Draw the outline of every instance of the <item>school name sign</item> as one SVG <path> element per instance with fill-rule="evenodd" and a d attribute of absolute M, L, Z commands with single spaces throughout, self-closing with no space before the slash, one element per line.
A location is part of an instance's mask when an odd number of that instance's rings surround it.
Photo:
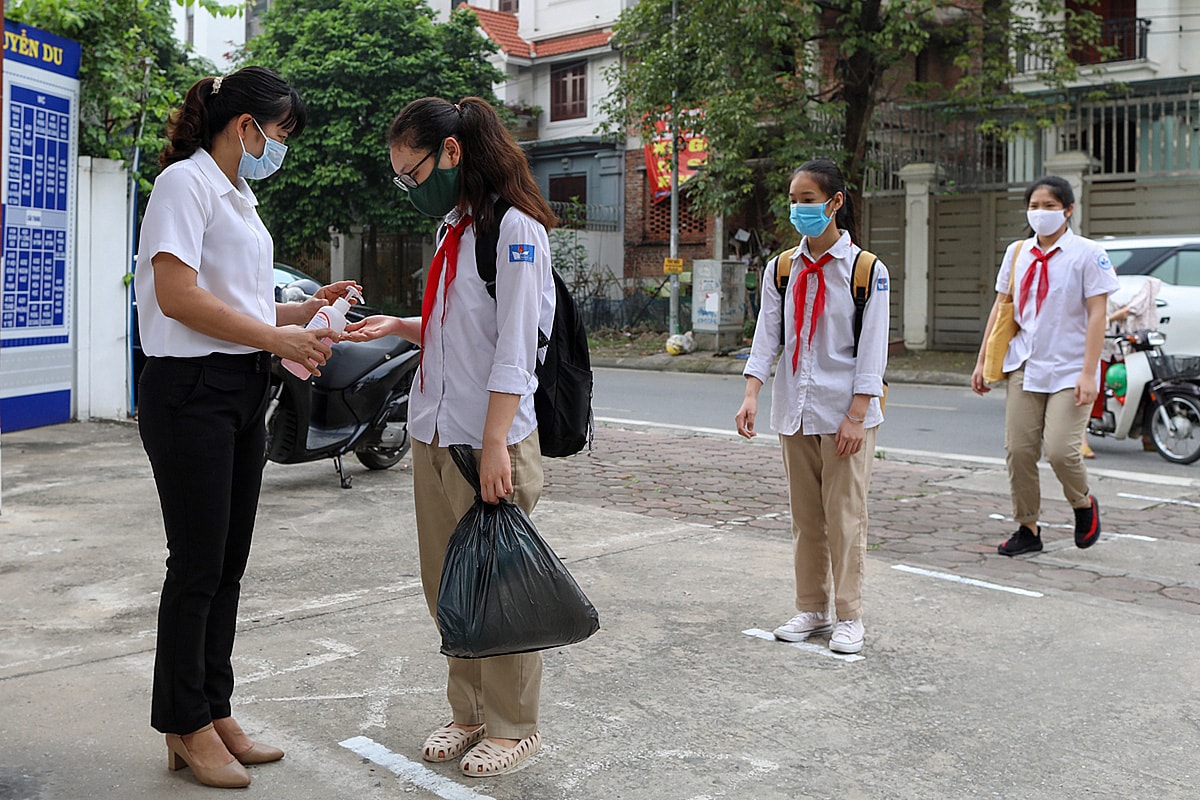
<path fill-rule="evenodd" d="M 40 30 L 28 28 L 24 26 L 10 28 L 6 23 L 4 34 L 4 58 L 44 69 L 49 69 L 60 74 L 74 76 L 78 74 L 80 63 L 81 49 L 77 43 Z"/>

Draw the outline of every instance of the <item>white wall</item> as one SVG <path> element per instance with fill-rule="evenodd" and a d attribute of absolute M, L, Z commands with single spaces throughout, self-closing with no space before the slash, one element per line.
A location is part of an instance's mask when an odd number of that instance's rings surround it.
<path fill-rule="evenodd" d="M 127 188 L 128 174 L 122 162 L 80 156 L 78 179 L 76 306 L 76 376 L 74 398 L 76 419 L 125 418 L 130 414 L 128 368 L 129 346 L 127 318 L 129 299 L 124 277 L 131 267 L 131 249 L 128 244 Z"/>
<path fill-rule="evenodd" d="M 520 22 L 519 33 L 524 39 L 532 41 L 610 25 L 617 19 L 624 5 L 621 0 L 521 0 L 518 14 Z"/>
<path fill-rule="evenodd" d="M 217 17 L 195 4 L 188 9 L 172 2 L 172 12 L 175 22 L 175 39 L 188 45 L 188 14 L 194 14 L 194 39 L 191 43 L 192 51 L 211 60 L 223 72 L 228 72 L 233 67 L 230 59 L 226 57 L 234 48 L 244 44 L 246 24 L 244 15 L 241 11 L 233 18 Z"/>

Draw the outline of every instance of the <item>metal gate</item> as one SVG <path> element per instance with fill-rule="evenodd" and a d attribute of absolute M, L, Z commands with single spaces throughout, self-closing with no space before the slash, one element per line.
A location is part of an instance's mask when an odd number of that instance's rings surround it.
<path fill-rule="evenodd" d="M 905 270 L 903 261 L 905 229 L 905 205 L 903 193 L 888 194 L 876 193 L 864 199 L 862 246 L 879 257 L 886 266 L 890 277 L 890 340 L 904 339 L 904 298 Z"/>
<path fill-rule="evenodd" d="M 1085 188 L 1083 229 L 1090 238 L 1109 236 L 1200 234 L 1200 182 L 1194 174 L 1185 179 L 1175 178 L 1124 180 L 1106 180 L 1098 176 L 1089 178 Z"/>
<path fill-rule="evenodd" d="M 929 347 L 935 350 L 973 351 L 978 349 L 995 294 L 994 287 L 999 265 L 1008 244 L 1024 235 L 1026 228 L 1023 186 L 1018 188 L 959 195 L 935 195 L 931 198 L 930 251 L 932 259 L 929 284 Z"/>

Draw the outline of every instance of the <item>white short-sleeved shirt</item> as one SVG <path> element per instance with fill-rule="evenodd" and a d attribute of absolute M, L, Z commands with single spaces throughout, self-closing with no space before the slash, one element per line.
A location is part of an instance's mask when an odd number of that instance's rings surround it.
<path fill-rule="evenodd" d="M 888 343 L 890 286 L 888 268 L 880 261 L 876 261 L 872 291 L 865 307 L 857 357 L 853 355 L 855 306 L 851 290 L 854 264 L 861 250 L 845 231 L 829 251 L 834 256 L 823 268 L 826 283 L 825 304 L 809 348 L 810 319 L 818 282 L 814 278 L 807 281 L 802 329 L 795 330 L 795 308 L 803 263 L 798 251 L 795 255 L 785 296 L 781 298 L 775 282 L 776 258 L 768 264 L 763 279 L 760 310 L 750 355 L 743 373 L 766 382 L 782 346 L 772 390 L 771 428 L 782 435 L 836 434 L 855 394 L 872 395 L 864 420 L 865 428 L 877 427 L 884 420 L 878 399 L 882 395 Z M 792 355 L 798 339 L 802 343 L 797 370 L 792 369 Z M 801 252 L 811 257 L 806 238 L 801 245 Z"/>
<path fill-rule="evenodd" d="M 1003 364 L 1005 374 L 1025 366 L 1024 389 L 1031 392 L 1053 393 L 1074 387 L 1083 368 L 1086 343 L 1088 298 L 1117 292 L 1119 285 L 1112 263 L 1102 246 L 1087 238 L 1075 235 L 1069 227 L 1050 249 L 1061 248 L 1048 262 L 1048 290 L 1039 314 L 1036 301 L 1040 276 L 1035 274 L 1024 309 L 1020 309 L 1020 287 L 1034 260 L 1032 252 L 1036 238 L 1026 240 L 1021 244 L 1014 282 L 1010 284 L 1016 241 L 1007 248 L 996 282 L 996 292 L 1013 294 L 1015 316 L 1020 329 L 1009 345 Z"/>
<path fill-rule="evenodd" d="M 436 432 L 439 445 L 465 444 L 481 449 L 490 392 L 520 395 L 519 406 L 506 440 L 509 445 L 526 439 L 537 426 L 532 395 L 537 387 L 536 368 L 539 358 L 538 331 L 551 332 L 556 307 L 548 237 L 545 227 L 516 207 L 508 209 L 500 223 L 496 263 L 495 300 L 477 272 L 474 225 L 468 226 L 460 239 L 456 276 L 447 293 L 444 268 L 424 337 L 421 371 L 415 376 L 409 400 L 408 430 L 415 439 L 430 445 Z M 457 223 L 461 217 L 456 208 L 446 218 L 446 223 Z M 439 232 L 439 244 L 445 233 L 445 226 Z"/>
<path fill-rule="evenodd" d="M 232 184 L 206 150 L 199 149 L 189 158 L 170 165 L 158 176 L 148 202 L 141 229 L 134 281 L 142 346 L 148 356 L 196 357 L 213 353 L 252 353 L 255 348 L 204 335 L 163 314 L 156 298 L 152 260 L 158 253 L 170 253 L 197 272 L 197 285 L 242 314 L 274 326 L 276 322 L 273 271 L 273 240 L 256 212 L 257 199 L 243 178 Z"/>

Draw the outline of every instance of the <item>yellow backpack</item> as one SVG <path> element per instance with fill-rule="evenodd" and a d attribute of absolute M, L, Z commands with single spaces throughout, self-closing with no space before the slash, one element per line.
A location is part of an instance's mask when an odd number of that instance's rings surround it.
<path fill-rule="evenodd" d="M 878 260 L 877 256 L 862 249 L 856 258 L 854 267 L 851 288 L 855 309 L 853 324 L 853 356 L 857 358 L 865 308 L 874 287 L 875 266 Z M 780 253 L 776 259 L 775 285 L 780 295 L 781 305 L 784 300 L 793 261 L 800 246 L 798 245 Z M 881 412 L 885 406 L 888 392 L 888 382 L 884 379 L 883 394 L 880 398 Z"/>

